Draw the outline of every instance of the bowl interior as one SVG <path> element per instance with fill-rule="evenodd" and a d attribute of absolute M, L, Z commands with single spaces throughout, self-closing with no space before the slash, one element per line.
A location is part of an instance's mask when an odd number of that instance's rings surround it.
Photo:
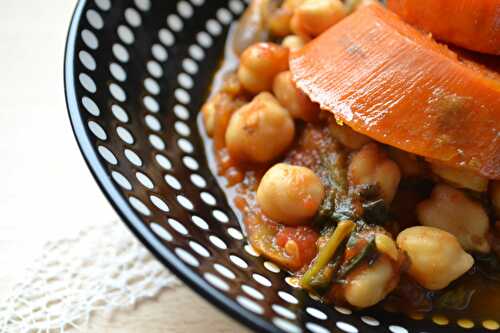
<path fill-rule="evenodd" d="M 220 62 L 228 29 L 248 4 L 241 0 L 192 0 L 188 1 L 134 0 L 79 0 L 68 36 L 65 67 L 65 86 L 72 125 L 84 157 L 102 189 L 122 218 L 132 230 L 161 261 L 197 291 L 229 314 L 255 329 L 270 332 L 392 332 L 396 333 L 430 331 L 435 332 L 456 332 L 457 326 L 437 326 L 427 319 L 417 321 L 376 308 L 362 311 L 323 305 L 292 285 L 284 271 L 258 255 L 246 242 L 237 219 L 217 181 L 210 171 L 197 121 L 197 114 L 207 95 L 211 79 Z"/>

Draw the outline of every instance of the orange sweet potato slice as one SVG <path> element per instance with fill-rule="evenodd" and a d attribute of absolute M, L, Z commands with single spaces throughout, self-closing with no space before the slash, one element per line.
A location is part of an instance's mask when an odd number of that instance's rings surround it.
<path fill-rule="evenodd" d="M 399 15 L 407 22 L 433 34 L 437 39 L 456 44 L 470 50 L 500 55 L 500 0 L 387 0 L 388 7 Z"/>
<path fill-rule="evenodd" d="M 402 21 L 398 16 L 381 6 L 374 3 L 359 10 L 328 30 L 303 48 L 291 54 L 290 67 L 295 82 L 310 98 L 324 109 L 333 112 L 338 121 L 346 123 L 353 129 L 378 141 L 418 155 L 441 161 L 449 165 L 473 170 L 489 178 L 500 179 L 500 75 L 471 61 L 459 58 L 457 54 Z"/>

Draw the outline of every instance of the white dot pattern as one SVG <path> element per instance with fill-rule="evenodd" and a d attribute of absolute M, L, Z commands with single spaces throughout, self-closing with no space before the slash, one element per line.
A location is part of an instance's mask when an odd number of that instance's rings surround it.
<path fill-rule="evenodd" d="M 90 76 L 85 73 L 81 73 L 79 76 L 79 80 L 81 84 L 87 91 L 91 93 L 95 93 L 97 91 L 97 87 L 94 81 Z"/>
<path fill-rule="evenodd" d="M 127 123 L 129 120 L 128 114 L 127 113 L 123 108 L 118 105 L 114 104 L 116 105 L 112 105 L 111 110 L 116 119 L 123 123 Z"/>
<path fill-rule="evenodd" d="M 88 124 L 88 126 L 90 130 L 97 138 L 101 140 L 105 140 L 107 139 L 107 135 L 103 128 L 97 123 L 94 121 L 89 121 Z"/>
<path fill-rule="evenodd" d="M 142 166 L 143 163 L 140 157 L 132 150 L 127 148 L 127 149 L 124 150 L 124 154 L 128 161 L 132 164 L 138 167 Z"/>
<path fill-rule="evenodd" d="M 123 82 L 126 80 L 127 76 L 126 72 L 125 71 L 122 66 L 117 63 L 111 63 L 109 67 L 110 72 L 114 78 L 118 81 Z"/>
<path fill-rule="evenodd" d="M 133 8 L 127 8 L 125 12 L 125 18 L 128 24 L 133 27 L 138 27 L 142 24 L 142 20 L 140 14 Z"/>
<path fill-rule="evenodd" d="M 197 253 L 201 256 L 207 258 L 210 256 L 210 253 L 205 247 L 194 241 L 190 241 L 189 244 L 190 247 Z M 233 275 L 235 274 L 231 272 Z M 218 265 L 217 263 L 216 265 Z"/>
<path fill-rule="evenodd" d="M 116 182 L 117 183 L 126 190 L 132 190 L 132 186 L 130 182 L 128 181 L 126 177 L 125 177 L 120 173 L 116 171 L 112 171 L 111 176 L 112 174 L 112 177 Z"/>
<path fill-rule="evenodd" d="M 129 45 L 133 43 L 135 40 L 135 38 L 134 34 L 130 28 L 124 25 L 122 25 L 118 27 L 117 33 L 122 42 Z"/>
<path fill-rule="evenodd" d="M 293 320 L 296 319 L 296 315 L 293 312 L 286 308 L 280 305 L 274 304 L 271 306 L 275 313 L 287 319 Z"/>
<path fill-rule="evenodd" d="M 117 189 L 123 192 L 131 207 L 161 241 L 172 244 L 171 249 L 182 263 L 196 271 L 207 262 L 211 272 L 200 273 L 207 283 L 233 298 L 244 308 L 259 315 L 269 312 L 273 324 L 287 332 L 328 332 L 329 319 L 339 319 L 333 321 L 334 329 L 349 333 L 363 332 L 363 326 L 357 327 L 348 319 L 356 314 L 349 309 L 341 307 L 326 310 L 322 307 L 308 306 L 300 317 L 296 313 L 300 303 L 292 287 L 297 287 L 290 278 L 284 279 L 280 286 L 276 286 L 276 278 L 285 274 L 277 265 L 260 257 L 259 253 L 249 244 L 244 244 L 244 235 L 234 218 L 230 218 L 218 192 L 214 190 L 212 181 L 206 173 L 207 168 L 197 156 L 198 147 L 192 139 L 198 135 L 193 116 L 199 112 L 190 105 L 197 97 L 198 74 L 204 74 L 210 50 L 250 1 L 227 0 L 227 8 L 212 8 L 203 0 L 180 0 L 175 3 L 175 11 L 163 14 L 162 27 L 151 34 L 151 43 L 145 49 L 146 59 L 138 59 L 137 46 L 143 27 L 155 12 L 151 0 L 135 0 L 122 12 L 123 18 L 115 27 L 109 27 L 111 21 L 106 20 L 112 6 L 111 0 L 93 0 L 91 7 L 84 12 L 84 19 L 78 37 L 83 42 L 77 53 L 77 84 L 82 92 L 79 99 L 86 125 L 102 162 L 109 168 L 109 175 Z M 407 329 L 398 325 L 382 325 L 379 320 L 368 316 L 359 316 L 358 324 L 367 327 L 379 327 L 394 333 L 408 333 Z M 207 9 L 213 13 L 204 21 L 196 22 L 198 30 L 190 31 L 190 39 L 183 40 L 191 19 Z M 100 48 L 110 50 L 112 57 L 104 64 L 95 51 Z M 180 40 L 188 43 L 181 57 L 170 49 Z M 136 68 L 142 68 L 143 74 L 135 90 L 130 90 L 129 85 L 137 77 Z M 113 29 L 113 38 L 109 46 L 100 41 L 101 35 Z M 98 93 L 109 98 L 109 104 L 100 104 L 102 99 L 96 97 Z M 275 293 L 276 304 L 269 303 L 268 291 Z M 104 121 L 106 113 L 112 114 L 112 126 Z M 151 150 L 150 156 L 142 154 L 143 144 Z M 107 80 L 96 77 L 102 72 L 107 72 Z M 182 217 L 174 215 L 179 208 L 185 213 Z M 143 133 L 137 131 L 137 123 L 142 123 Z M 297 320 L 303 316 L 305 322 L 297 326 Z M 187 190 L 196 191 L 197 195 L 186 195 Z M 174 61 L 178 72 L 172 70 Z M 197 238 L 200 231 L 203 238 Z"/>
<path fill-rule="evenodd" d="M 104 25 L 103 19 L 97 11 L 91 9 L 86 12 L 86 17 L 90 25 L 94 28 L 98 30 L 102 29 Z"/>
<path fill-rule="evenodd" d="M 82 99 L 82 103 L 85 109 L 92 115 L 98 117 L 100 114 L 100 110 L 93 100 L 86 96 L 85 95 Z"/>
<path fill-rule="evenodd" d="M 150 226 L 153 231 L 161 238 L 169 242 L 170 242 L 174 239 L 172 235 L 160 225 L 156 223 L 151 223 Z"/>
<path fill-rule="evenodd" d="M 111 5 L 110 0 L 95 0 L 96 5 L 102 10 L 104 11 L 108 11 L 111 7 Z"/>
<path fill-rule="evenodd" d="M 97 38 L 94 33 L 89 30 L 83 30 L 81 34 L 82 39 L 86 45 L 88 47 L 93 50 L 95 50 L 98 48 L 99 44 Z"/>
<path fill-rule="evenodd" d="M 111 94 L 117 101 L 121 102 L 125 102 L 127 97 L 125 91 L 119 85 L 115 83 L 111 83 L 109 86 L 109 90 Z"/>
<path fill-rule="evenodd" d="M 127 50 L 124 46 L 118 43 L 117 43 L 113 45 L 112 50 L 113 54 L 115 57 L 115 58 L 124 63 L 128 62 L 130 58 L 129 52 Z"/>
<path fill-rule="evenodd" d="M 310 332 L 315 333 L 330 333 L 330 330 L 326 329 L 326 328 L 315 323 L 309 322 L 310 323 L 306 323 L 306 327 Z"/>
<path fill-rule="evenodd" d="M 96 69 L 97 65 L 92 55 L 86 51 L 83 50 L 79 52 L 79 58 L 81 62 L 88 70 L 93 71 Z"/>

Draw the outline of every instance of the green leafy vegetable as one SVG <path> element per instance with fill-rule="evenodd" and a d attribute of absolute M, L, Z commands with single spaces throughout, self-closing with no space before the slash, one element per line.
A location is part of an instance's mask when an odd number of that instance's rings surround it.
<path fill-rule="evenodd" d="M 360 198 L 364 200 L 374 200 L 380 198 L 380 189 L 379 185 L 367 184 L 363 184 L 356 186 L 355 191 Z"/>
<path fill-rule="evenodd" d="M 359 265 L 364 261 L 368 260 L 370 262 L 374 260 L 377 254 L 375 240 L 374 236 L 369 239 L 369 241 L 358 254 L 352 258 L 346 263 L 342 265 L 337 273 L 336 279 L 341 280 L 344 278 Z"/>
<path fill-rule="evenodd" d="M 327 186 L 328 187 L 338 192 L 345 194 L 348 192 L 347 171 L 347 158 L 346 154 L 338 152 L 340 153 L 329 154 L 322 156 L 321 163 L 321 168 L 325 170 L 326 177 L 325 181 Z"/>
<path fill-rule="evenodd" d="M 332 217 L 335 210 L 335 200 L 336 192 L 331 189 L 327 190 L 324 198 L 320 206 L 317 214 L 312 224 L 320 228 L 332 223 L 333 221 Z"/>
<path fill-rule="evenodd" d="M 390 214 L 385 203 L 383 199 L 376 199 L 376 200 L 364 202 L 362 205 L 363 209 L 363 217 L 366 222 L 371 224 L 382 225 L 386 224 L 390 219 Z"/>
<path fill-rule="evenodd" d="M 500 260 L 495 254 L 491 253 L 486 255 L 476 255 L 475 258 L 476 266 L 479 272 L 486 278 L 495 281 L 500 282 Z"/>
<path fill-rule="evenodd" d="M 328 240 L 326 244 L 320 249 L 316 259 L 306 272 L 301 279 L 300 283 L 303 288 L 308 289 L 313 289 L 312 282 L 324 267 L 327 266 L 334 256 L 342 242 L 348 237 L 355 228 L 355 224 L 351 221 L 347 220 L 339 223 L 335 229 L 332 235 Z"/>
<path fill-rule="evenodd" d="M 327 266 L 320 270 L 320 272 L 311 280 L 310 285 L 317 293 L 322 294 L 328 291 L 334 276 L 335 272 L 337 271 L 341 261 L 342 255 L 341 251 L 337 251 L 334 259 L 329 262 Z"/>
<path fill-rule="evenodd" d="M 325 197 L 319 209 L 314 223 L 319 227 L 335 224 L 346 219 L 355 220 L 354 207 L 353 209 L 352 198 L 348 193 L 347 170 L 347 158 L 345 153 L 336 153 L 334 154 L 327 154 L 322 157 L 321 167 L 323 176 L 323 182 L 327 190 Z"/>
<path fill-rule="evenodd" d="M 379 185 L 367 184 L 359 185 L 353 190 L 354 194 L 361 203 L 363 210 L 362 217 L 365 223 L 379 225 L 383 225 L 387 223 L 391 218 L 389 210 L 383 199 L 381 197 L 381 193 Z"/>
<path fill-rule="evenodd" d="M 465 310 L 469 305 L 473 296 L 476 291 L 475 289 L 470 289 L 463 286 L 460 286 L 456 288 L 448 291 L 443 294 L 436 299 L 435 304 L 435 308 L 443 310 L 443 309 L 452 310 Z"/>

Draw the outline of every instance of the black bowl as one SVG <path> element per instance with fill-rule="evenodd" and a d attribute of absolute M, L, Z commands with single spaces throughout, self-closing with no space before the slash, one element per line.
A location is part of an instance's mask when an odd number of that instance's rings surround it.
<path fill-rule="evenodd" d="M 197 121 L 197 114 L 206 97 L 209 84 L 223 52 L 225 37 L 229 26 L 242 12 L 247 4 L 240 0 L 201 0 L 179 1 L 143 0 L 80 0 L 74 14 L 67 41 L 65 65 L 65 84 L 67 103 L 73 129 L 83 154 L 99 185 L 123 220 L 157 258 L 191 287 L 226 313 L 258 331 L 273 332 L 439 332 L 456 332 L 459 328 L 455 322 L 441 327 L 426 319 L 416 321 L 400 314 L 389 313 L 379 308 L 357 311 L 321 304 L 286 282 L 287 274 L 257 255 L 247 244 L 240 229 L 237 217 L 228 204 L 223 191 L 210 171 Z"/>

